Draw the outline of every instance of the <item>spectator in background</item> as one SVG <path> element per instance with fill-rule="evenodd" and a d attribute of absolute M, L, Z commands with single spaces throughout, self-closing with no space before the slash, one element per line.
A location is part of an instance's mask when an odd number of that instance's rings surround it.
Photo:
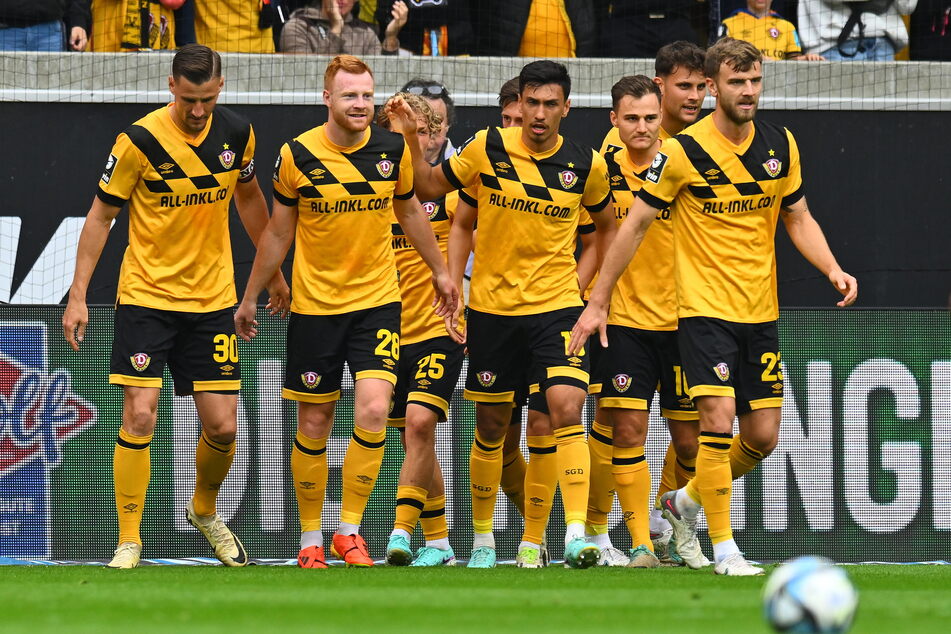
<path fill-rule="evenodd" d="M 598 14 L 600 22 L 600 55 L 604 57 L 621 57 L 654 58 L 662 46 L 680 40 L 698 43 L 698 37 L 691 23 L 691 12 L 699 6 L 698 0 L 654 0 L 620 1 L 598 0 Z"/>
<path fill-rule="evenodd" d="M 160 3 L 145 0 L 91 0 L 91 9 L 93 17 L 90 48 L 93 52 L 123 52 L 143 50 L 172 50 L 176 49 L 175 28 L 175 10 L 183 3 L 168 1 Z"/>
<path fill-rule="evenodd" d="M 801 43 L 794 25 L 771 10 L 772 0 L 747 0 L 746 9 L 739 9 L 723 21 L 720 35 L 748 41 L 758 48 L 765 59 L 778 60 L 792 60 L 823 61 L 823 57 L 817 54 L 803 54 Z"/>
<path fill-rule="evenodd" d="M 951 61 L 951 0 L 918 0 L 917 7 L 911 16 L 910 25 L 910 56 L 911 60 L 928 61 Z"/>
<path fill-rule="evenodd" d="M 433 56 L 464 55 L 472 53 L 474 37 L 472 27 L 472 18 L 469 0 L 406 0 L 409 10 L 408 21 L 401 31 L 400 41 L 403 48 L 417 55 Z M 379 0 L 376 4 L 376 21 L 384 31 L 391 23 L 394 5 L 400 2 L 393 0 Z M 364 11 L 361 3 L 361 16 Z"/>
<path fill-rule="evenodd" d="M 590 57 L 596 54 L 596 28 L 594 0 L 479 0 L 473 17 L 477 24 L 478 50 L 479 55 L 541 57 L 545 58 Z"/>
<path fill-rule="evenodd" d="M 271 26 L 273 19 L 269 0 L 195 0 L 195 31 L 198 42 L 219 52 L 252 53 L 273 53 L 275 50 Z"/>
<path fill-rule="evenodd" d="M 441 129 L 432 135 L 429 147 L 424 154 L 427 162 L 434 165 L 449 157 L 455 151 L 447 133 L 456 120 L 454 102 L 447 88 L 437 81 L 420 78 L 413 78 L 402 87 L 400 91 L 422 96 L 430 106 L 442 119 Z"/>
<path fill-rule="evenodd" d="M 0 50 L 9 51 L 33 51 L 56 52 L 67 50 L 82 51 L 86 48 L 91 24 L 89 0 L 0 0 Z"/>
<path fill-rule="evenodd" d="M 901 16 L 913 13 L 918 0 L 905 0 L 862 2 L 839 0 L 800 0 L 798 9 L 800 34 L 805 53 L 818 53 L 828 60 L 837 61 L 894 61 L 895 53 L 908 44 L 908 33 Z M 873 9 L 882 11 L 876 14 Z"/>
<path fill-rule="evenodd" d="M 397 54 L 400 46 L 398 35 L 407 20 L 408 8 L 402 0 L 393 3 L 390 13 L 392 19 L 386 27 L 382 45 L 373 26 L 353 16 L 354 0 L 316 0 L 309 5 L 294 11 L 282 31 L 280 41 L 280 51 L 288 53 L 348 54 L 359 56 L 382 54 Z"/>

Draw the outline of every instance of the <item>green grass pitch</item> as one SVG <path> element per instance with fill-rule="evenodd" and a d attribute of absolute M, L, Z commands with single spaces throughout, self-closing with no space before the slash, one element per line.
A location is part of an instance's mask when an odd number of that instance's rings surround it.
<path fill-rule="evenodd" d="M 125 572 L 86 566 L 4 566 L 0 568 L 0 630 L 7 632 L 230 632 L 315 632 L 328 631 L 481 632 L 507 631 L 532 632 L 768 632 L 761 616 L 760 592 L 765 578 L 717 578 L 709 572 L 680 569 L 638 570 L 600 568 L 582 571 L 565 569 L 523 570 L 508 566 L 474 572 L 463 568 L 414 569 L 400 568 L 301 570 L 291 567 L 250 567 L 234 571 L 218 567 L 150 566 Z M 854 632 L 947 632 L 951 616 L 951 566 L 848 566 L 847 570 L 862 595 Z"/>

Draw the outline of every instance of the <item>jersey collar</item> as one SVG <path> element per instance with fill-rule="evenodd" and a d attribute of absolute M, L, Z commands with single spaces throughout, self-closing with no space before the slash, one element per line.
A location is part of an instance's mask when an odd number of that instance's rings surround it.
<path fill-rule="evenodd" d="M 340 146 L 336 144 L 330 139 L 326 133 L 325 123 L 318 127 L 318 132 L 322 143 L 327 147 L 337 152 L 344 153 L 352 153 L 364 147 L 370 139 L 372 126 L 368 126 L 361 141 L 352 146 Z"/>

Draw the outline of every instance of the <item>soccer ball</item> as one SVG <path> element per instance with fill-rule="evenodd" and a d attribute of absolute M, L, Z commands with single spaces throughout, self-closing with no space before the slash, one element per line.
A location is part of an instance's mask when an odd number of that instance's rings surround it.
<path fill-rule="evenodd" d="M 763 594 L 765 618 L 777 631 L 811 633 L 844 633 L 851 627 L 858 602 L 858 594 L 844 570 L 825 558 L 806 556 L 788 561 L 773 572 L 764 587 Z"/>

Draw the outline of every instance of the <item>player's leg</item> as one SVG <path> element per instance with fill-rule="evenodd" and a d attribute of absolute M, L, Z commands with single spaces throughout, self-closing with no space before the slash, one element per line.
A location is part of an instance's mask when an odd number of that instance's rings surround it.
<path fill-rule="evenodd" d="M 445 484 L 441 468 L 437 459 L 434 465 L 433 475 L 428 489 L 429 493 L 419 520 L 425 539 L 425 545 L 417 551 L 416 557 L 411 565 L 417 567 L 430 567 L 446 565 L 453 566 L 457 563 L 454 552 L 448 540 L 448 528 L 445 507 Z"/>
<path fill-rule="evenodd" d="M 503 463 L 501 479 L 501 489 L 524 518 L 525 512 L 525 479 L 527 463 L 521 449 L 522 423 L 522 404 L 526 401 L 517 394 L 515 401 L 516 405 L 512 410 L 510 425 L 506 433 L 503 449 Z"/>
<path fill-rule="evenodd" d="M 781 408 L 769 407 L 749 411 L 739 415 L 739 435 L 735 438 L 730 454 L 731 472 L 734 479 L 744 476 L 751 471 L 770 455 L 778 442 L 779 427 L 781 418 Z"/>
<path fill-rule="evenodd" d="M 414 402 L 406 405 L 406 424 L 402 436 L 405 452 L 397 487 L 394 526 L 389 539 L 386 554 L 386 560 L 389 565 L 406 566 L 412 562 L 412 551 L 410 547 L 410 540 L 425 505 L 433 479 L 436 466 L 435 441 L 438 413 Z"/>
<path fill-rule="evenodd" d="M 648 424 L 648 402 L 643 402 L 644 408 L 640 408 L 641 403 L 621 403 L 619 399 L 613 403 L 618 407 L 605 407 L 603 411 L 606 419 L 610 420 L 613 431 L 612 471 L 617 495 L 633 545 L 627 566 L 638 568 L 654 568 L 659 566 L 659 561 L 653 551 L 653 546 L 650 538 L 649 519 L 651 480 L 644 449 Z"/>
<path fill-rule="evenodd" d="M 524 520 L 524 530 L 517 554 L 516 563 L 517 567 L 538 568 L 547 566 L 547 547 L 545 535 L 558 482 L 556 446 L 545 397 L 537 384 L 533 384 L 530 388 L 526 441 L 529 449 L 529 458 L 525 480 L 526 506 Z"/>
<path fill-rule="evenodd" d="M 759 324 L 750 324 L 745 327 L 746 338 L 745 362 L 742 368 L 742 381 L 737 398 L 739 412 L 740 432 L 733 445 L 730 456 L 731 468 L 735 480 L 751 471 L 772 452 L 778 441 L 783 391 L 783 378 L 778 347 L 778 333 L 776 321 Z"/>

